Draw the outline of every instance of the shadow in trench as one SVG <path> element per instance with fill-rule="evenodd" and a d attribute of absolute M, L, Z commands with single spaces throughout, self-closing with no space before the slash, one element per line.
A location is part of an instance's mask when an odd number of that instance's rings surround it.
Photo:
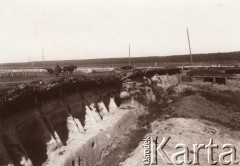
<path fill-rule="evenodd" d="M 28 141 L 23 144 L 24 147 L 28 153 L 29 157 L 31 160 L 34 166 L 41 166 L 43 162 L 44 163 L 47 159 L 46 148 L 46 144 L 42 142 L 34 141 L 30 140 L 32 141 Z"/>
<path fill-rule="evenodd" d="M 18 131 L 18 135 L 19 139 L 22 144 L 28 155 L 28 156 L 25 157 L 29 157 L 32 162 L 34 166 L 40 166 L 43 162 L 47 160 L 47 153 L 46 155 L 47 150 L 46 143 L 50 141 L 51 137 L 49 132 L 43 125 L 41 122 L 37 120 L 33 120 L 33 121 L 26 124 L 20 128 L 19 126 Z"/>

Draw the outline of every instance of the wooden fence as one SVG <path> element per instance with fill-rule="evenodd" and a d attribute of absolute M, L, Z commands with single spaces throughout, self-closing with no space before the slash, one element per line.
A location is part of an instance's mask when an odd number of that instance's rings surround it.
<path fill-rule="evenodd" d="M 0 78 L 7 78 L 22 77 L 36 77 L 41 76 L 48 75 L 47 71 L 43 69 L 0 69 Z"/>

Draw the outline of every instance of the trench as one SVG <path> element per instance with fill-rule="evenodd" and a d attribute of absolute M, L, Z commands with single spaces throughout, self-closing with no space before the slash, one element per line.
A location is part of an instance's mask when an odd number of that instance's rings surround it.
<path fill-rule="evenodd" d="M 113 144 L 113 146 L 108 147 L 106 154 L 103 155 L 101 159 L 97 165 L 99 166 L 103 165 L 110 166 L 114 166 L 121 165 L 121 163 L 127 159 L 131 153 L 132 152 L 139 146 L 139 144 L 150 131 L 151 133 L 151 123 L 159 119 L 166 119 L 166 117 L 162 117 L 166 112 L 165 108 L 169 106 L 169 105 L 168 101 L 172 98 L 173 99 L 170 94 L 172 93 L 170 92 L 169 91 L 169 95 L 163 93 L 162 89 L 155 83 L 152 83 L 150 86 L 153 92 L 153 93 L 156 97 L 156 102 L 147 103 L 145 99 L 140 96 L 137 99 L 140 105 L 144 105 L 145 110 L 144 111 L 145 113 L 139 116 L 135 122 L 131 126 L 128 130 L 124 132 L 123 136 L 117 139 Z M 164 102 L 159 102 L 159 101 L 163 101 Z M 144 92 L 141 93 L 145 94 Z"/>
<path fill-rule="evenodd" d="M 109 147 L 109 154 L 105 156 L 105 157 L 101 159 L 98 165 L 100 166 L 101 165 L 113 166 L 118 165 L 126 159 L 128 154 L 132 152 L 138 145 L 149 130 L 149 121 L 148 121 L 144 118 L 139 118 L 136 125 L 133 125 L 122 137 L 117 140 L 116 141 L 116 145 L 112 147 Z"/>
<path fill-rule="evenodd" d="M 114 112 L 113 105 L 120 106 L 121 100 L 119 97 L 119 89 L 122 87 L 118 80 L 97 82 L 95 80 L 89 83 L 85 82 L 75 83 L 75 85 L 69 84 L 62 86 L 60 83 L 58 87 L 45 91 L 36 92 L 29 90 L 25 91 L 29 94 L 20 95 L 14 100 L 12 99 L 4 105 L 1 105 L 0 116 L 0 165 L 7 165 L 11 164 L 16 165 L 32 165 L 36 166 L 45 165 L 58 165 L 57 161 L 62 159 L 61 163 L 70 161 L 75 162 L 73 159 L 74 155 L 63 158 L 62 154 L 64 155 L 72 150 L 62 150 L 67 148 L 76 137 L 81 141 L 84 136 L 90 133 L 89 137 L 86 139 L 91 139 L 94 128 L 99 127 L 97 123 L 100 123 L 111 111 Z M 79 144 L 72 149 L 76 149 L 80 147 Z M 52 154 L 55 158 L 53 159 L 49 158 Z M 54 164 L 47 164 L 53 160 Z M 15 95 L 18 96 L 19 91 L 17 91 Z M 92 148 L 96 146 L 93 142 Z M 32 87 L 36 90 L 38 88 Z M 70 165 L 66 163 L 65 165 Z"/>
<path fill-rule="evenodd" d="M 150 132 L 151 129 L 150 124 L 158 118 L 160 118 L 163 113 L 163 110 L 161 110 L 165 107 L 163 105 L 161 109 L 159 109 L 159 105 L 154 105 L 150 110 L 149 114 L 145 115 L 141 115 L 137 120 L 123 135 L 123 136 L 116 140 L 115 141 L 114 145 L 108 148 L 106 154 L 102 158 L 97 165 L 99 166 L 103 165 L 110 166 L 115 166 L 119 165 L 128 158 L 129 154 L 135 150 L 138 146 L 140 142 L 144 139 L 145 135 Z"/>
<path fill-rule="evenodd" d="M 45 91 L 35 92 L 33 89 L 29 95 L 24 95 L 18 100 L 12 100 L 1 108 L 0 131 L 2 133 L 2 127 L 14 131 L 11 134 L 3 132 L 0 136 L 0 144 L 3 148 L 0 151 L 0 165 L 5 165 L 9 164 L 20 165 L 23 157 L 35 166 L 66 165 L 78 166 L 83 165 L 95 166 L 96 165 L 117 165 L 126 159 L 128 155 L 136 148 L 143 138 L 150 131 L 150 123 L 160 117 L 163 112 L 162 110 L 166 105 L 168 99 L 164 95 L 163 89 L 158 87 L 156 83 L 149 84 L 144 82 L 143 74 L 137 74 L 131 78 L 134 84 L 129 93 L 135 92 L 132 96 L 122 99 L 120 95 L 123 85 L 121 81 L 117 80 L 99 82 L 95 80 L 88 82 L 80 82 L 64 84 Z M 144 75 L 151 78 L 154 72 L 146 72 Z M 153 98 L 154 94 L 157 101 Z M 159 98 L 161 103 L 157 102 Z M 12 148 L 8 148 L 10 144 Z"/>

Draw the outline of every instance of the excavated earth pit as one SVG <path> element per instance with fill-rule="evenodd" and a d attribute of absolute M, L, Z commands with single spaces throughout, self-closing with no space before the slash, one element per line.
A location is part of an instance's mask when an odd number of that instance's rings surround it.
<path fill-rule="evenodd" d="M 116 78 L 111 78 L 107 79 L 102 79 L 83 80 L 75 79 L 65 79 L 55 80 L 48 82 L 35 82 L 15 89 L 6 94 L 2 97 L 0 114 L 1 120 L 1 134 L 0 136 L 1 140 L 0 144 L 1 148 L 0 155 L 0 165 L 14 164 L 15 165 L 31 165 L 31 163 L 34 165 L 53 165 L 51 164 L 47 164 L 50 157 L 56 152 L 61 159 L 65 151 L 63 147 L 67 147 L 74 139 L 83 135 L 87 135 L 93 129 L 99 127 L 98 123 L 104 120 L 106 115 L 109 114 L 114 113 L 121 101 L 119 97 L 121 86 L 120 80 Z"/>
<path fill-rule="evenodd" d="M 234 116 L 238 106 L 235 101 L 238 95 L 233 92 L 237 88 L 230 88 L 224 85 L 215 85 L 204 83 L 185 83 L 181 82 L 179 70 L 169 70 L 169 72 L 155 70 L 148 72 L 138 72 L 122 80 L 118 77 L 72 78 L 61 78 L 47 81 L 35 82 L 20 86 L 2 95 L 1 94 L 0 121 L 0 165 L 37 165 L 51 166 L 55 165 L 59 166 L 63 165 L 70 166 L 87 166 L 104 165 L 108 166 L 123 165 L 143 165 L 142 160 L 142 140 L 146 135 L 169 134 L 167 131 L 173 130 L 180 131 L 174 135 L 180 138 L 189 137 L 189 130 L 186 125 L 181 128 L 174 128 L 174 120 L 179 126 L 190 123 L 194 127 L 194 121 L 186 121 L 189 119 L 204 119 L 204 121 L 212 121 L 238 131 L 238 123 L 235 119 L 233 126 L 229 121 Z M 236 95 L 233 102 L 228 105 L 222 106 L 226 109 L 231 104 L 232 114 L 228 119 L 215 117 L 214 114 L 210 116 L 206 116 L 206 112 L 201 114 L 200 106 L 209 102 L 209 108 L 216 102 L 220 103 L 226 99 L 223 95 L 227 95 L 226 91 L 230 91 L 228 97 Z M 192 103 L 197 104 L 185 110 L 184 103 Z M 218 116 L 222 117 L 226 117 L 224 111 L 220 111 Z M 219 104 L 213 106 L 219 108 Z M 217 97 L 220 93 L 222 97 Z M 199 106 L 199 110 L 194 108 Z M 209 109 L 204 107 L 203 110 Z"/>
<path fill-rule="evenodd" d="M 45 81 L 37 81 L 19 86 L 1 95 L 0 106 L 0 129 L 1 133 L 0 138 L 0 165 L 96 165 L 108 150 L 109 147 L 129 129 L 131 125 L 136 124 L 139 117 L 149 113 L 148 105 L 151 103 L 156 103 L 156 98 L 147 77 L 149 74 L 145 73 L 146 77 L 144 78 L 137 75 L 123 82 L 117 77 L 107 77 L 61 78 Z M 141 82 L 133 81 L 141 78 Z"/>

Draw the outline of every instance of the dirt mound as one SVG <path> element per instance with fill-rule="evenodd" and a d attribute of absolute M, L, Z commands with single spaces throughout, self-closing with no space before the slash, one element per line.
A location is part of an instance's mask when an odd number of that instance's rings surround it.
<path fill-rule="evenodd" d="M 182 94 L 186 92 L 187 91 L 195 91 L 198 89 L 194 87 L 193 86 L 180 83 L 179 85 L 178 83 L 178 85 L 174 87 L 173 92 L 174 90 L 175 94 Z"/>
<path fill-rule="evenodd" d="M 190 160 L 193 161 L 193 144 L 203 144 L 208 145 L 210 138 L 212 138 L 214 142 L 219 145 L 219 148 L 214 150 L 213 159 L 214 160 L 219 162 L 218 156 L 225 151 L 221 148 L 223 144 L 229 143 L 236 146 L 237 149 L 240 135 L 240 131 L 238 119 L 240 118 L 240 114 L 227 106 L 228 105 L 222 105 L 221 101 L 218 102 L 216 98 L 210 96 L 199 94 L 191 94 L 193 95 L 183 97 L 179 100 L 176 101 L 164 110 L 164 113 L 153 122 L 151 124 L 151 130 L 145 137 L 149 136 L 153 138 L 159 137 L 161 141 L 163 137 L 170 137 L 169 141 L 164 148 L 164 152 L 171 158 L 172 154 L 180 151 L 175 149 L 176 144 L 184 144 L 188 146 L 190 151 L 189 156 Z M 122 165 L 127 166 L 140 166 L 144 165 L 143 160 L 144 149 L 143 148 L 144 142 L 142 141 L 136 149 L 129 155 L 130 157 L 123 162 Z M 200 153 L 199 160 L 200 165 L 209 166 L 212 165 L 208 163 L 208 151 L 203 149 Z M 161 159 L 163 158 L 158 157 L 158 164 L 163 166 L 168 165 Z M 184 156 L 179 156 L 178 161 L 182 161 Z M 240 156 L 238 149 L 237 150 L 237 158 L 239 158 Z M 239 105 L 236 99 L 235 105 Z M 190 165 L 188 164 L 181 164 L 184 165 Z M 234 103 L 230 104 L 234 106 Z"/>
<path fill-rule="evenodd" d="M 168 76 L 170 75 L 166 75 L 158 76 L 160 75 L 155 75 L 150 79 L 155 83 L 157 83 L 157 86 L 162 87 L 165 92 L 171 87 L 175 86 L 179 83 L 179 79 L 176 75 Z"/>
<path fill-rule="evenodd" d="M 86 89 L 89 87 L 94 86 L 98 87 L 99 86 L 105 86 L 113 84 L 118 85 L 122 83 L 118 77 L 81 77 L 77 78 L 67 77 L 61 77 L 63 78 L 58 78 L 50 80 L 44 81 L 42 80 L 30 82 L 31 83 L 22 84 L 4 93 L 0 94 L 0 111 L 2 106 L 10 102 L 14 102 L 18 100 L 27 100 L 23 98 L 28 98 L 31 102 L 35 97 L 36 96 L 41 95 L 47 93 L 53 93 L 54 90 L 59 89 L 73 89 L 77 87 L 79 88 L 77 89 Z"/>

